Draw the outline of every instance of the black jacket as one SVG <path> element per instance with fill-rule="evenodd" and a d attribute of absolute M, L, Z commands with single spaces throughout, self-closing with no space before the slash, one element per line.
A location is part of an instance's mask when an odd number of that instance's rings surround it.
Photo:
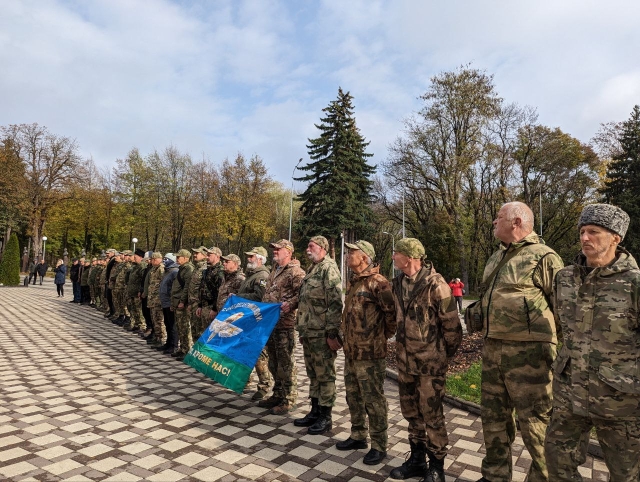
<path fill-rule="evenodd" d="M 70 271 L 70 280 L 73 282 L 78 282 L 79 280 L 79 271 L 80 267 L 79 263 L 71 266 Z"/>

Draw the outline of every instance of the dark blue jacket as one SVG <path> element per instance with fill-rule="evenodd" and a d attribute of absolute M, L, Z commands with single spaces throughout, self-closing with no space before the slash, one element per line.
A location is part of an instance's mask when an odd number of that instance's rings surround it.
<path fill-rule="evenodd" d="M 179 265 L 171 260 L 164 261 L 165 269 L 165 273 L 161 281 L 159 290 L 160 299 L 162 308 L 171 308 L 171 291 L 173 280 L 177 277 Z"/>
<path fill-rule="evenodd" d="M 54 283 L 60 285 L 65 284 L 65 280 L 67 268 L 66 265 L 62 264 L 61 265 L 54 269 L 55 274 Z"/>

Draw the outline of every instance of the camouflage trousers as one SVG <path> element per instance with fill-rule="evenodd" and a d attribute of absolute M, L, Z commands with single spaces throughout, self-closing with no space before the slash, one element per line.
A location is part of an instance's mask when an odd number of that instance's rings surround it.
<path fill-rule="evenodd" d="M 113 290 L 113 299 L 115 314 L 119 316 L 129 316 L 127 308 L 127 298 L 125 290 Z"/>
<path fill-rule="evenodd" d="M 517 415 L 523 441 L 532 459 L 527 481 L 532 482 L 549 481 L 544 451 L 545 434 L 550 419 L 552 407 L 552 378 L 551 367 L 556 355 L 556 346 L 552 343 L 507 341 L 492 339 L 485 339 L 482 357 L 481 415 L 486 454 L 482 464 L 482 475 L 489 480 L 499 482 L 509 482 L 512 478 L 512 446 L 516 433 L 515 411 Z"/>
<path fill-rule="evenodd" d="M 309 398 L 318 398 L 320 406 L 327 406 L 332 407 L 336 398 L 336 389 L 335 382 L 336 378 L 335 361 L 337 354 L 330 349 L 326 341 L 326 337 L 315 337 L 313 338 L 301 338 L 307 375 L 310 381 L 309 394 Z"/>
<path fill-rule="evenodd" d="M 93 285 L 93 296 L 94 302 L 97 308 L 101 308 L 102 306 L 102 290 L 100 286 L 99 285 L 95 285 L 94 287 Z"/>
<path fill-rule="evenodd" d="M 448 435 L 446 430 L 442 399 L 445 392 L 445 377 L 420 376 L 412 375 L 398 371 L 398 382 L 401 413 L 408 423 L 409 440 L 415 443 L 424 443 L 429 451 L 436 458 L 442 460 L 447 454 Z"/>
<path fill-rule="evenodd" d="M 286 399 L 293 406 L 297 401 L 297 369 L 294 356 L 295 340 L 295 330 L 293 329 L 274 330 L 270 336 L 266 346 L 268 354 L 268 364 L 269 370 L 274 379 L 273 396 L 277 398 Z"/>
<path fill-rule="evenodd" d="M 128 309 L 131 317 L 130 328 L 138 328 L 143 331 L 146 329 L 146 322 L 143 315 L 142 310 L 142 300 L 137 296 L 133 297 L 128 297 Z"/>
<path fill-rule="evenodd" d="M 162 343 L 166 343 L 167 337 L 166 328 L 164 322 L 164 316 L 162 308 L 153 306 L 155 307 L 150 307 L 151 315 L 151 319 L 153 324 L 154 336 L 156 340 Z"/>
<path fill-rule="evenodd" d="M 210 317 L 211 312 L 216 313 L 214 307 L 205 306 L 202 308 L 201 319 L 201 330 L 198 336 L 202 335 L 202 334 L 208 327 L 211 324 L 212 320 Z"/>
<path fill-rule="evenodd" d="M 585 464 L 591 428 L 595 426 L 597 435 L 610 475 L 610 482 L 640 481 L 640 419 L 607 419 L 574 415 L 569 396 L 570 386 L 555 377 L 553 384 L 553 411 L 545 442 L 545 451 L 550 480 L 554 482 L 579 482 L 583 480 L 577 469 L 579 465 Z"/>
<path fill-rule="evenodd" d="M 258 377 L 257 389 L 267 393 L 271 387 L 272 383 L 272 379 L 268 363 L 269 359 L 267 350 L 266 345 L 261 352 L 254 368 Z"/>
<path fill-rule="evenodd" d="M 186 354 L 192 347 L 193 343 L 191 335 L 190 318 L 190 314 L 186 309 L 177 309 L 174 311 L 175 315 L 175 320 L 180 346 L 181 353 Z"/>
<path fill-rule="evenodd" d="M 201 316 L 197 316 L 196 312 L 198 308 L 197 304 L 191 306 L 190 313 L 190 327 L 191 333 L 192 343 L 198 340 L 199 336 L 204 332 L 203 325 L 203 317 L 201 312 Z"/>
<path fill-rule="evenodd" d="M 386 375 L 386 358 L 370 360 L 351 360 L 345 357 L 344 374 L 346 398 L 349 409 L 351 421 L 351 438 L 355 440 L 366 440 L 368 432 L 371 438 L 371 448 L 379 451 L 387 452 L 388 405 L 384 393 L 384 382 Z M 367 415 L 370 423 L 367 428 Z"/>
<path fill-rule="evenodd" d="M 95 303 L 95 299 L 96 297 L 95 292 L 95 288 L 93 284 L 91 284 L 90 286 L 89 284 L 90 296 L 90 301 L 91 303 Z"/>

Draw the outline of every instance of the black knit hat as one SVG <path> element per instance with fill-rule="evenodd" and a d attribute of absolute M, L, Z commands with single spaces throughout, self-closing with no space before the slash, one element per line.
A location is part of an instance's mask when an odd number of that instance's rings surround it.
<path fill-rule="evenodd" d="M 630 219 L 629 215 L 619 207 L 608 204 L 592 204 L 584 207 L 580 216 L 578 224 L 579 230 L 582 226 L 589 225 L 596 225 L 607 229 L 620 236 L 622 241 L 625 236 L 629 225 Z"/>
<path fill-rule="evenodd" d="M 134 253 L 134 254 L 139 256 L 143 258 L 145 257 L 145 251 L 137 247 Z"/>

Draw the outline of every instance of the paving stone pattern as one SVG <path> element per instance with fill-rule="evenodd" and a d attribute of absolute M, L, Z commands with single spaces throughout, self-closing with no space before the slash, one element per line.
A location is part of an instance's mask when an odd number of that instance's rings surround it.
<path fill-rule="evenodd" d="M 347 405 L 344 398 L 343 359 L 339 357 L 338 382 L 339 394 L 334 411 L 334 430 L 322 436 L 310 436 L 292 424 L 292 418 L 304 415 L 308 390 L 301 350 L 297 347 L 300 393 L 299 408 L 288 416 L 273 416 L 250 400 L 254 388 L 240 396 L 212 382 L 183 363 L 148 348 L 140 337 L 127 333 L 91 308 L 70 303 L 71 285 L 67 284 L 68 297 L 57 298 L 52 282 L 47 278 L 44 285 L 26 288 L 0 288 L 0 480 L 74 481 L 93 480 L 120 481 L 225 481 L 387 481 L 390 470 L 402 463 L 408 450 L 406 424 L 400 412 L 397 385 L 388 379 L 385 386 L 390 408 L 389 455 L 383 464 L 371 468 L 361 462 L 366 451 L 337 452 L 335 442 L 348 438 L 350 425 Z M 447 482 L 478 480 L 483 449 L 480 418 L 447 406 L 446 417 L 452 448 L 446 462 Z M 514 449 L 515 481 L 523 481 L 530 461 L 519 437 Z M 606 481 L 608 477 L 603 461 L 589 459 L 581 471 L 586 480 Z"/>

